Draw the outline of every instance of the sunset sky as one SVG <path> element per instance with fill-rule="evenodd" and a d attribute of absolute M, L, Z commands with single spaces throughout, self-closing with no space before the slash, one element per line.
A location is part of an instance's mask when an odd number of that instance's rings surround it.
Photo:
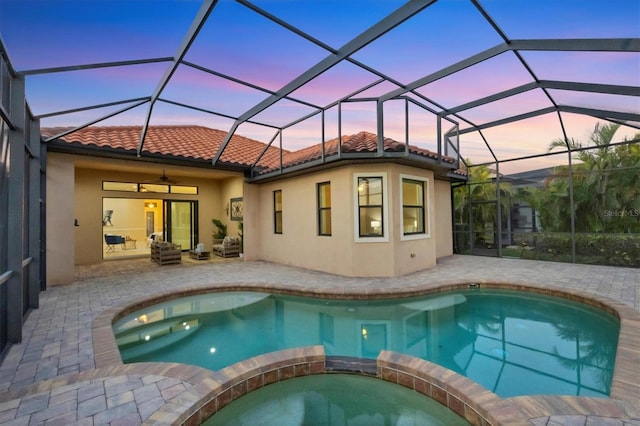
<path fill-rule="evenodd" d="M 276 91 L 329 55 L 327 48 L 338 49 L 405 3 L 397 0 L 268 0 L 252 1 L 254 5 L 325 44 L 318 45 L 269 20 L 238 1 L 220 0 L 183 60 L 248 83 L 254 87 L 235 83 L 187 65 L 179 66 L 160 98 L 237 118 L 270 95 L 254 86 Z M 196 0 L 0 0 L 0 34 L 14 68 L 19 71 L 118 61 L 174 57 L 202 3 Z M 353 54 L 352 60 L 378 71 L 401 84 L 407 84 L 504 42 L 470 0 L 440 0 Z M 482 0 L 478 1 L 509 39 L 587 38 L 640 38 L 640 2 L 636 0 Z M 153 95 L 170 62 L 163 62 L 26 76 L 27 99 L 35 115 L 39 115 Z M 538 79 L 640 86 L 640 53 L 527 51 L 521 54 Z M 419 88 L 417 92 L 436 103 L 427 105 L 435 111 L 452 107 L 533 81 L 515 54 L 510 51 Z M 487 129 L 483 134 L 500 160 L 543 153 L 551 141 L 562 136 L 557 113 Z M 320 108 L 380 78 L 356 63 L 341 62 L 289 96 Z M 537 89 L 463 112 L 464 118 L 477 125 L 551 106 L 543 90 Z M 640 114 L 640 97 L 554 90 L 549 91 L 556 103 Z M 227 131 L 233 120 L 158 101 L 153 110 L 151 124 L 198 124 Z M 342 134 L 350 134 L 363 130 L 376 132 L 374 101 L 343 104 Z M 252 118 L 257 122 L 281 127 L 314 111 L 314 107 L 290 100 L 283 100 Z M 435 115 L 411 105 L 409 109 L 410 142 L 435 150 Z M 284 131 L 284 149 L 295 149 L 321 142 L 320 114 Z M 123 108 L 126 104 L 41 119 L 42 126 L 78 126 Z M 385 136 L 404 141 L 404 102 L 394 100 L 385 104 Z M 461 135 L 462 154 L 476 163 L 493 160 L 478 132 Z M 584 141 L 598 120 L 586 116 L 561 113 L 569 136 Z M 148 103 L 103 121 L 97 125 L 142 125 L 149 108 Z M 276 131 L 267 126 L 244 124 L 236 132 L 268 143 Z M 506 169 L 530 169 L 567 161 L 565 157 L 505 164 Z M 337 108 L 332 108 L 325 113 L 325 140 L 338 136 Z M 380 84 L 357 97 L 377 97 L 397 89 L 393 83 Z M 629 127 L 620 129 L 619 140 L 639 132 Z M 469 123 L 460 122 L 460 128 L 469 128 Z"/>

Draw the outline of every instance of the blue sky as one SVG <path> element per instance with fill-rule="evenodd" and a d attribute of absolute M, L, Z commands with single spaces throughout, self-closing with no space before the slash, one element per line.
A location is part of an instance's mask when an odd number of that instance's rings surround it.
<path fill-rule="evenodd" d="M 201 5 L 197 0 L 0 0 L 0 34 L 15 68 L 20 71 L 53 67 L 173 56 Z M 328 51 L 259 15 L 239 2 L 220 0 L 184 60 L 274 91 L 329 55 Z M 405 85 L 502 42 L 501 38 L 468 0 L 440 0 L 354 54 L 353 58 Z M 510 39 L 543 38 L 640 38 L 640 2 L 636 0 L 479 0 L 481 4 Z M 27 76 L 27 97 L 35 115 L 147 96 L 154 91 L 169 62 Z M 252 3 L 336 50 L 405 3 L 395 0 L 349 0 L 323 1 L 265 0 Z M 539 79 L 640 86 L 640 53 L 522 52 Z M 532 81 L 532 76 L 524 69 L 515 54 L 507 53 L 418 89 L 419 94 L 435 101 L 438 106 L 451 107 Z M 237 117 L 268 96 L 265 92 L 243 86 L 187 66 L 180 66 L 162 94 L 162 98 Z M 487 130 L 501 158 L 541 153 L 551 140 L 562 136 L 555 114 Z M 379 78 L 353 63 L 341 63 L 291 95 L 295 98 L 321 107 Z M 475 125 L 550 105 L 545 95 L 540 90 L 466 112 Z M 158 102 L 151 124 L 199 124 L 227 130 L 234 121 Z M 581 103 L 589 106 L 640 113 L 638 97 L 601 95 L 555 91 L 562 103 Z M 342 134 L 364 130 L 375 131 L 375 106 L 372 102 L 345 105 Z M 255 117 L 257 121 L 284 125 L 314 110 L 310 107 L 284 100 Z M 316 117 L 285 131 L 285 143 L 293 149 L 319 142 L 320 119 Z M 434 147 L 435 117 L 417 109 L 410 118 L 412 139 L 430 149 Z M 122 107 L 112 107 L 42 119 L 42 126 L 80 125 Z M 385 135 L 401 140 L 404 136 L 404 120 L 396 117 L 404 108 L 390 103 L 386 108 Z M 563 113 L 569 135 L 582 140 L 597 120 Z M 491 158 L 479 134 L 469 134 L 460 141 L 464 149 L 480 162 Z M 141 124 L 149 107 L 142 106 L 107 120 L 102 125 Z M 275 131 L 265 126 L 243 125 L 238 133 L 268 141 Z M 326 138 L 337 136 L 337 111 L 331 110 L 326 113 Z M 377 96 L 397 88 L 390 83 L 370 90 L 366 95 Z M 625 129 L 629 136 L 636 129 Z"/>

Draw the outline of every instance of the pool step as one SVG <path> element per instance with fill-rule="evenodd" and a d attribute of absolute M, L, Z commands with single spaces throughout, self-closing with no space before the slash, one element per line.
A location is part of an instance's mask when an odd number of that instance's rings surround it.
<path fill-rule="evenodd" d="M 376 376 L 377 368 L 377 364 L 375 359 L 362 358 L 343 356 L 326 356 L 326 372 L 355 373 L 365 375 Z"/>

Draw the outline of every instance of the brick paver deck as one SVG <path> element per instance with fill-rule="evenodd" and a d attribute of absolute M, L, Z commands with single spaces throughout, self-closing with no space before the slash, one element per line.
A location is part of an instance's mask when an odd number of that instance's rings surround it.
<path fill-rule="evenodd" d="M 265 288 L 283 288 L 337 294 L 412 291 L 460 283 L 508 283 L 579 292 L 610 300 L 631 312 L 631 320 L 626 322 L 630 346 L 625 348 L 625 360 L 615 368 L 623 368 L 630 387 L 629 398 L 618 401 L 584 401 L 579 398 L 515 398 L 514 404 L 526 418 L 520 423 L 538 425 L 583 424 L 640 425 L 640 402 L 636 389 L 640 384 L 640 354 L 637 337 L 640 333 L 640 270 L 636 269 L 464 256 L 453 256 L 440 260 L 436 268 L 398 278 L 349 278 L 269 263 L 236 260 L 184 261 L 182 265 L 157 266 L 147 259 L 106 262 L 76 269 L 77 280 L 69 285 L 51 287 L 40 294 L 40 307 L 30 313 L 24 327 L 22 343 L 13 345 L 0 365 L 0 424 L 15 425 L 63 424 L 98 425 L 172 424 L 187 421 L 186 411 L 191 410 L 223 382 L 219 372 L 204 371 L 199 368 L 166 363 L 123 365 L 113 354 L 105 336 L 106 354 L 95 348 L 103 343 L 94 320 L 133 301 L 180 290 L 218 286 L 259 286 Z"/>

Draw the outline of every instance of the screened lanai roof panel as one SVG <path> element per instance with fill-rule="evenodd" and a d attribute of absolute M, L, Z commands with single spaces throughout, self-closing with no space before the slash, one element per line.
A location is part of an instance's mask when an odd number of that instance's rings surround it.
<path fill-rule="evenodd" d="M 597 93 L 577 91 L 549 89 L 549 93 L 559 105 L 580 106 L 593 109 L 599 109 L 609 111 L 618 111 L 632 113 L 640 113 L 640 96 L 630 96 L 602 93 Z"/>
<path fill-rule="evenodd" d="M 469 161 L 473 164 L 478 164 L 494 162 L 495 160 L 491 152 L 479 132 L 471 132 L 459 136 L 460 155 L 465 163 Z"/>
<path fill-rule="evenodd" d="M 185 57 L 186 61 L 197 64 L 206 68 L 229 75 L 273 91 L 277 90 L 329 54 L 319 47 L 271 21 L 237 2 L 219 1 L 214 8 Z"/>
<path fill-rule="evenodd" d="M 327 106 L 339 99 L 344 98 L 380 80 L 379 77 L 364 69 L 348 62 L 341 62 L 316 77 L 300 88 L 291 93 L 292 98 L 299 99 L 321 107 Z M 356 97 L 366 96 L 360 92 Z"/>
<path fill-rule="evenodd" d="M 640 53 L 634 52 L 570 52 L 548 51 L 526 51 L 521 53 L 523 57 L 536 73 L 539 79 L 550 80 L 635 86 L 640 86 Z"/>
<path fill-rule="evenodd" d="M 288 127 L 282 131 L 282 149 L 289 151 L 294 151 L 317 145 L 322 142 L 322 124 L 321 117 L 319 114 L 311 117 L 290 127 Z"/>
<path fill-rule="evenodd" d="M 549 145 L 552 141 L 563 137 L 562 129 L 559 123 L 557 113 L 552 113 L 526 119 L 520 121 L 497 126 L 483 130 L 483 134 L 490 142 L 491 148 L 496 156 L 500 160 L 507 160 L 537 155 L 546 152 Z"/>
<path fill-rule="evenodd" d="M 251 2 L 256 6 L 284 21 L 294 26 L 306 34 L 336 49 L 342 46 L 357 36 L 405 3 L 405 0 L 333 0 L 294 2 L 266 0 L 258 0 Z"/>
<path fill-rule="evenodd" d="M 31 107 L 36 114 L 52 114 L 80 108 L 86 108 L 112 102 L 149 97 L 155 86 L 155 80 L 161 77 L 168 65 L 162 63 L 152 63 L 117 67 L 89 69 L 67 72 L 35 75 L 30 77 L 29 84 L 26 88 L 26 93 Z M 69 124 L 68 118 L 63 115 L 51 119 L 51 123 Z"/>
<path fill-rule="evenodd" d="M 397 90 L 400 86 L 390 82 L 388 80 L 384 80 L 379 82 L 354 96 L 353 95 L 353 99 L 377 98 L 395 90 Z M 413 95 L 409 92 L 404 94 L 405 96 L 409 96 Z"/>
<path fill-rule="evenodd" d="M 353 55 L 354 58 L 379 70 L 402 83 L 409 83 L 498 44 L 502 41 L 473 5 L 469 2 L 436 2 Z"/>
<path fill-rule="evenodd" d="M 537 89 L 528 91 L 489 103 L 464 111 L 461 115 L 478 125 L 489 123 L 515 116 L 528 113 L 550 107 L 552 106 L 551 102 L 541 89 Z"/>
<path fill-rule="evenodd" d="M 537 0 L 533 2 L 524 1 L 480 0 L 481 4 L 488 13 L 512 39 L 541 38 L 612 38 L 640 37 L 639 19 L 640 15 L 640 3 L 636 0 L 619 0 L 611 1 L 589 0 L 563 0 L 561 5 L 557 0 Z"/>
<path fill-rule="evenodd" d="M 199 125 L 214 129 L 220 130 L 226 132 L 231 128 L 234 120 L 223 116 L 212 114 L 162 101 L 155 103 L 153 111 L 149 124 L 150 126 L 165 125 Z M 148 109 L 147 105 L 144 112 Z"/>
<path fill-rule="evenodd" d="M 569 156 L 565 153 L 552 153 L 548 155 L 518 160 L 509 160 L 499 163 L 499 170 L 504 182 L 508 182 L 517 187 L 529 187 L 544 184 L 544 180 L 549 176 L 554 175 L 554 168 L 567 166 L 569 162 Z"/>
<path fill-rule="evenodd" d="M 459 106 L 478 99 L 532 82 L 533 78 L 526 70 L 513 52 L 505 52 L 471 67 L 462 70 L 419 88 L 418 92 L 428 97 L 440 100 L 443 105 L 448 108 Z"/>
<path fill-rule="evenodd" d="M 340 128 L 342 135 L 353 134 L 363 131 L 377 133 L 376 119 L 377 115 L 376 102 L 371 101 L 369 102 L 350 102 L 341 104 L 341 114 L 340 119 L 332 123 L 332 127 L 336 129 Z"/>
<path fill-rule="evenodd" d="M 393 139 L 404 144 L 408 137 L 408 142 L 413 146 L 426 149 L 432 152 L 437 152 L 437 116 L 433 113 L 418 106 L 412 103 L 405 104 L 405 100 L 395 100 L 384 104 L 384 137 Z M 405 111 L 408 111 L 408 121 L 406 121 L 404 115 Z M 445 123 L 443 133 L 448 129 Z"/>
<path fill-rule="evenodd" d="M 562 113 L 562 119 L 569 139 L 582 143 L 583 146 L 594 146 L 590 142 L 590 138 L 596 125 L 600 125 L 607 124 L 602 120 L 592 117 L 578 114 L 566 113 Z M 616 131 L 612 142 L 621 142 L 625 140 L 632 140 L 635 136 L 640 134 L 640 130 L 632 127 L 622 126 Z"/>
<path fill-rule="evenodd" d="M 320 113 L 320 110 L 286 99 L 281 99 L 273 105 L 252 117 L 252 121 L 264 123 L 270 123 L 275 126 L 282 127 L 302 117 L 315 113 Z"/>
<path fill-rule="evenodd" d="M 237 117 L 256 104 L 267 98 L 270 94 L 266 92 L 188 66 L 180 65 L 161 94 L 162 99 L 230 116 Z"/>
<path fill-rule="evenodd" d="M 158 95 L 148 124 L 197 124 L 229 132 L 236 116 L 245 119 L 235 132 L 267 142 L 276 130 L 267 125 L 283 126 L 312 112 L 313 105 L 300 105 L 285 96 L 323 107 L 388 75 L 389 79 L 353 96 L 357 98 L 403 96 L 444 114 L 459 106 L 527 83 L 533 85 L 536 78 L 560 106 L 620 111 L 628 115 L 604 115 L 614 121 L 638 122 L 638 96 L 605 94 L 609 87 L 577 86 L 572 82 L 625 86 L 624 92 L 640 87 L 640 53 L 519 51 L 536 77 L 531 77 L 510 50 L 493 57 L 500 46 L 507 48 L 497 28 L 503 30 L 506 40 L 524 41 L 528 48 L 555 48 L 565 38 L 640 37 L 638 0 L 572 0 L 562 1 L 443 0 L 419 2 L 392 0 L 332 0 L 328 1 L 250 0 L 165 0 L 158 2 L 97 0 L 0 0 L 0 33 L 14 67 L 20 71 L 53 66 L 69 66 L 114 61 L 140 61 L 152 57 L 166 62 L 40 75 L 26 74 L 27 101 L 36 115 L 111 102 L 120 104 L 43 119 L 43 125 L 83 125 L 132 105 L 131 99 Z M 342 103 L 340 118 L 337 106 L 326 111 L 324 127 L 315 116 L 284 131 L 285 144 L 294 144 L 324 139 L 365 131 L 378 133 L 376 102 Z M 480 124 L 553 105 L 538 89 L 446 116 L 459 122 L 461 129 Z M 410 101 L 409 139 L 431 145 L 435 119 Z M 403 140 L 406 132 L 403 101 L 385 101 L 384 133 Z M 491 146 L 507 139 L 527 144 L 529 132 L 544 132 L 546 126 L 529 126 L 524 120 L 521 135 L 503 136 L 507 129 L 518 129 L 519 122 L 482 131 Z M 492 157 L 477 132 L 461 134 L 462 154 L 476 162 Z M 145 126 L 149 109 L 148 103 L 108 119 L 97 125 L 131 124 Z M 425 6 L 418 14 L 368 40 L 366 35 L 376 34 L 394 16 Z M 195 28 L 204 6 L 211 4 L 211 13 L 187 51 L 189 28 Z M 570 133 L 591 131 L 596 118 L 575 122 L 568 118 Z M 364 66 L 335 59 L 345 52 L 333 51 L 345 45 L 360 49 L 349 49 L 350 57 Z M 213 74 L 222 73 L 266 90 L 231 82 Z M 484 62 L 474 63 L 472 56 L 491 49 Z M 521 39 L 529 38 L 556 39 L 546 45 Z M 637 49 L 638 39 L 615 43 Z M 494 29 L 482 14 L 483 9 L 498 27 Z M 183 58 L 186 62 L 173 67 L 171 58 Z M 270 93 L 285 88 L 282 100 Z M 553 128 L 559 125 L 557 113 L 547 115 L 557 120 Z M 265 122 L 265 127 L 250 122 L 259 119 Z M 561 117 L 582 116 L 562 112 Z M 199 109 L 230 116 L 225 118 Z M 541 146 L 532 142 L 532 152 Z"/>
<path fill-rule="evenodd" d="M 0 29 L 7 46 L 26 45 L 28 49 L 9 49 L 13 66 L 19 70 L 33 69 L 171 56 L 179 45 L 199 6 L 198 2 L 171 0 L 151 3 L 139 1 L 30 0 L 21 1 L 1 0 L 0 5 Z"/>
<path fill-rule="evenodd" d="M 146 115 L 148 108 L 148 103 L 138 102 L 129 102 L 117 105 L 107 106 L 89 110 L 79 111 L 67 114 L 56 116 L 40 118 L 40 128 L 64 127 L 68 129 L 86 125 L 92 123 L 99 118 L 105 118 L 97 124 L 101 126 L 126 125 L 141 125 Z"/>

